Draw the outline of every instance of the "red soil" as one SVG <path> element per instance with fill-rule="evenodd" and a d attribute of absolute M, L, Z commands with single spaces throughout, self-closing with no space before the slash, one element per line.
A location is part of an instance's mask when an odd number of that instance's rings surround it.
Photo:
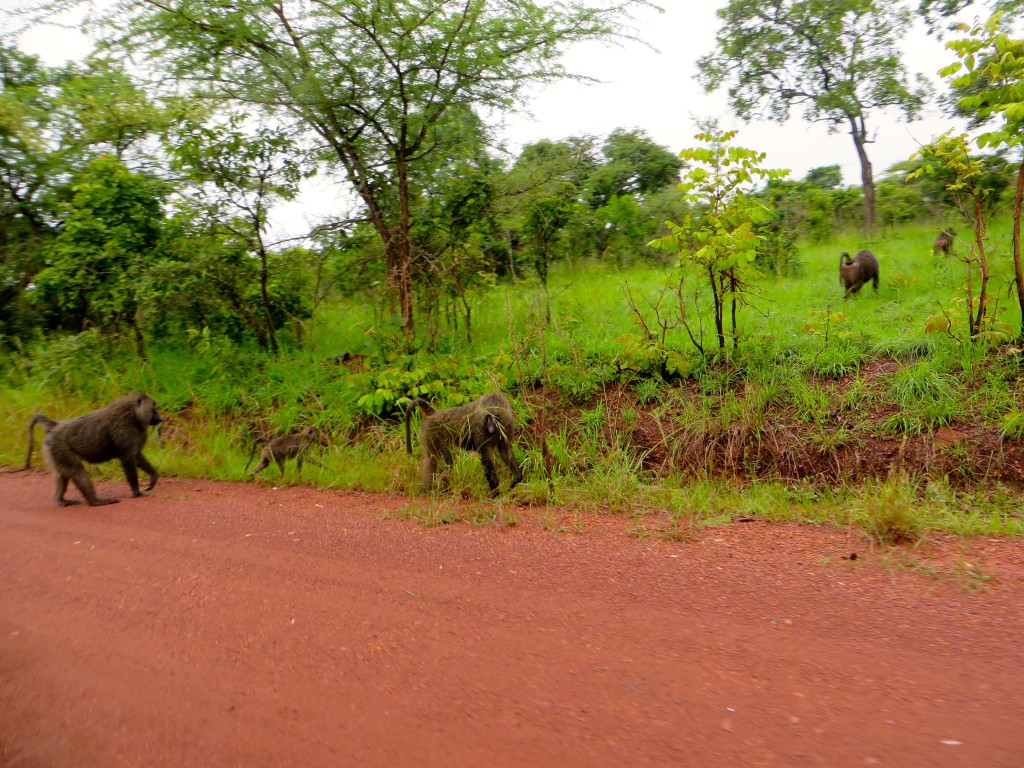
<path fill-rule="evenodd" d="M 685 542 L 627 536 L 631 521 L 597 515 L 515 510 L 516 527 L 460 525 L 431 529 L 389 516 L 410 500 L 386 496 L 165 478 L 149 498 L 127 499 L 125 483 L 101 484 L 101 494 L 123 498 L 114 506 L 56 508 L 44 473 L 0 477 L 0 766 L 246 766 L 787 766 L 1024 766 L 1024 543 L 1009 540 L 941 541 L 895 555 L 872 547 L 859 533 L 831 528 L 754 522 L 707 530 Z"/>

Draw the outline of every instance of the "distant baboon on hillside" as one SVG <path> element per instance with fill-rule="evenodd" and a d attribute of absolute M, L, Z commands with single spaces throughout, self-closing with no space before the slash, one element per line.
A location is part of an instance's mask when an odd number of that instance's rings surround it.
<path fill-rule="evenodd" d="M 849 297 L 853 293 L 858 292 L 863 285 L 870 280 L 873 282 L 873 288 L 877 292 L 879 284 L 879 265 L 877 259 L 870 250 L 861 250 L 853 260 L 846 251 L 841 254 L 840 265 L 840 282 L 845 289 L 844 299 Z"/>
<path fill-rule="evenodd" d="M 955 237 L 957 233 L 955 229 L 949 227 L 941 231 L 935 241 L 933 247 L 933 251 L 935 255 L 941 253 L 947 256 L 951 253 Z"/>

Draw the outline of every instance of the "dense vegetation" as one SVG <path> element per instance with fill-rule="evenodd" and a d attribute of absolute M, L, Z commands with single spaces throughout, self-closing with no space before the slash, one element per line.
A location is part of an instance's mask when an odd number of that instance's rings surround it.
<path fill-rule="evenodd" d="M 637 130 L 537 142 L 512 158 L 492 151 L 483 111 L 511 103 L 525 84 L 559 77 L 558 46 L 620 32 L 622 5 L 581 7 L 475 0 L 455 8 L 419 0 L 397 4 L 323 3 L 317 13 L 253 0 L 203 3 L 190 15 L 147 3 L 115 3 L 117 18 L 95 58 L 53 68 L 9 45 L 0 46 L 4 88 L 0 105 L 0 386 L 5 402 L 2 461 L 19 465 L 32 412 L 68 417 L 135 389 L 154 395 L 167 415 L 153 459 L 164 472 L 238 479 L 253 439 L 311 423 L 330 436 L 322 467 L 305 473 L 323 485 L 410 492 L 418 460 L 403 455 L 401 414 L 412 395 L 452 406 L 498 386 L 512 395 L 522 429 L 518 447 L 527 476 L 514 501 L 593 504 L 643 515 L 637 534 L 681 535 L 696 521 L 748 515 L 861 521 L 881 539 L 912 537 L 923 527 L 970 532 L 1023 532 L 1018 485 L 1024 474 L 1024 407 L 1021 400 L 1020 149 L 1024 118 L 1016 102 L 1024 43 L 1009 37 L 999 16 L 950 43 L 949 101 L 976 121 L 980 141 L 945 135 L 875 180 L 863 143 L 867 110 L 899 102 L 912 114 L 926 94 L 897 83 L 905 73 L 886 53 L 907 21 L 905 10 L 848 78 L 872 70 L 893 92 L 844 100 L 842 88 L 817 94 L 813 115 L 847 119 L 866 170 L 858 186 L 843 186 L 836 165 L 794 180 L 735 135 L 708 124 L 679 155 Z M 275 243 L 267 233 L 273 209 L 317 173 L 342 177 L 354 192 L 350 208 L 296 240 Z M 871 248 L 881 261 L 881 287 L 844 300 L 838 281 L 838 254 Z M 483 496 L 483 478 L 472 458 L 461 457 L 453 474 L 455 494 Z M 723 36 L 709 83 L 746 76 L 729 57 L 737 40 Z M 116 50 L 150 53 L 151 81 L 121 68 Z M 866 23 L 896 7 L 858 0 L 856 13 L 829 23 Z M 932 252 L 938 230 L 958 230 L 952 256 Z M 755 106 L 755 88 L 734 105 L 740 113 Z M 788 3 L 799 17 L 821 3 Z M 436 501 L 427 516 L 445 519 Z"/>

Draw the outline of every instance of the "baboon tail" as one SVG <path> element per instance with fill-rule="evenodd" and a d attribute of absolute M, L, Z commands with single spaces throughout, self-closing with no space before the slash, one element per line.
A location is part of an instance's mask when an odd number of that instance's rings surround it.
<path fill-rule="evenodd" d="M 21 470 L 29 469 L 31 466 L 31 460 L 34 444 L 34 428 L 37 423 L 43 425 L 44 433 L 48 433 L 56 426 L 57 422 L 42 414 L 36 414 L 30 421 L 28 428 L 28 446 L 25 463 Z"/>
<path fill-rule="evenodd" d="M 248 471 L 254 457 L 260 445 L 260 441 L 256 441 L 253 445 L 245 466 L 244 471 Z"/>
<path fill-rule="evenodd" d="M 409 404 L 407 405 L 405 422 L 406 426 L 406 445 L 408 454 L 412 455 L 411 432 L 411 417 L 416 408 L 419 407 L 425 416 L 429 416 L 435 412 L 428 402 L 418 397 L 410 400 Z"/>

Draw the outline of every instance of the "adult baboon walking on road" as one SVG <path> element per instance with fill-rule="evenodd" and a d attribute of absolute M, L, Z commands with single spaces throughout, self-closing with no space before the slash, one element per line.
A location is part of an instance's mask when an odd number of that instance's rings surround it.
<path fill-rule="evenodd" d="M 847 252 L 842 252 L 840 260 L 840 283 L 846 288 L 844 298 L 848 298 L 851 294 L 859 291 L 862 286 L 870 280 L 873 282 L 873 288 L 877 292 L 879 284 L 879 265 L 877 259 L 870 250 L 861 250 L 853 260 Z"/>
<path fill-rule="evenodd" d="M 253 477 L 269 465 L 271 461 L 275 461 L 281 473 L 284 474 L 284 464 L 285 460 L 294 458 L 300 473 L 305 459 L 315 466 L 322 466 L 305 455 L 316 440 L 317 434 L 314 427 L 309 426 L 297 433 L 278 437 L 267 441 L 258 441 L 255 445 L 246 464 L 246 470 L 251 463 L 257 447 L 262 444 L 261 461 L 249 476 Z"/>
<path fill-rule="evenodd" d="M 503 394 L 495 392 L 483 396 L 467 404 L 436 412 L 424 399 L 416 398 L 409 403 L 406 413 L 406 440 L 408 453 L 412 453 L 410 418 L 417 406 L 424 412 L 424 418 L 420 428 L 420 438 L 423 449 L 422 488 L 424 492 L 429 491 L 439 464 L 450 466 L 453 450 L 460 448 L 479 453 L 488 485 L 492 495 L 498 492 L 498 480 L 493 459 L 496 453 L 514 475 L 510 489 L 522 481 L 522 472 L 511 449 L 514 438 L 514 418 L 511 406 Z"/>
<path fill-rule="evenodd" d="M 47 465 L 54 475 L 55 486 L 54 497 L 58 505 L 65 506 L 79 502 L 63 498 L 69 481 L 73 481 L 90 506 L 116 503 L 118 499 L 98 497 L 82 462 L 101 463 L 117 458 L 121 463 L 134 498 L 144 495 L 139 489 L 138 472 L 139 467 L 151 477 L 145 490 L 151 490 L 157 482 L 157 472 L 142 453 L 148 434 L 148 427 L 157 425 L 163 421 L 152 398 L 142 393 L 133 393 L 120 398 L 102 409 L 56 423 L 49 431 L 43 442 L 43 454 Z"/>

